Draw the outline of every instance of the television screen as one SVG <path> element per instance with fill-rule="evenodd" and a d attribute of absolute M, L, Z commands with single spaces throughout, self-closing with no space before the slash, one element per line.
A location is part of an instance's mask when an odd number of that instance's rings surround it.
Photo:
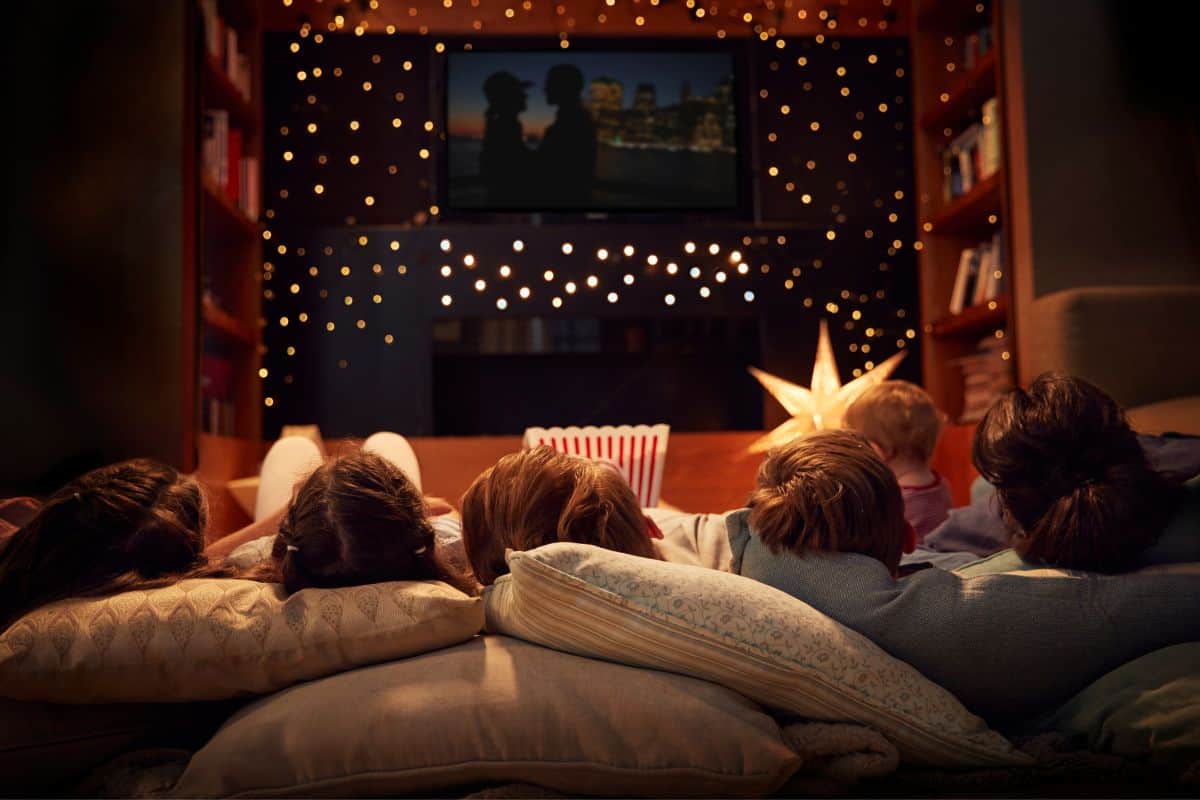
<path fill-rule="evenodd" d="M 728 51 L 609 51 L 499 51 L 454 52 L 448 56 L 446 95 L 448 141 L 446 170 L 447 202 L 452 209 L 502 211 L 652 211 L 733 209 L 738 205 L 737 117 L 733 54 Z"/>

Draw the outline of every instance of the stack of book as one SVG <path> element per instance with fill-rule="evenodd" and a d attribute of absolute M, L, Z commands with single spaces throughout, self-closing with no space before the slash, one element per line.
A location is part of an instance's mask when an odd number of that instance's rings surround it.
<path fill-rule="evenodd" d="M 237 31 L 232 27 L 226 25 L 219 15 L 217 7 L 217 0 L 200 0 L 200 8 L 203 21 L 206 46 L 208 52 L 216 64 L 220 66 L 233 84 L 247 100 L 252 95 L 252 72 L 249 58 L 239 47 Z"/>
<path fill-rule="evenodd" d="M 225 194 L 232 203 L 242 210 L 252 219 L 258 219 L 261 206 L 261 193 L 258 160 L 255 156 L 242 156 L 243 136 L 240 130 L 230 127 L 228 111 L 218 109 L 211 109 L 205 112 L 202 151 L 203 170 L 206 181 Z"/>
<path fill-rule="evenodd" d="M 998 101 L 993 96 L 982 105 L 981 121 L 971 125 L 954 139 L 942 150 L 943 170 L 943 201 L 948 202 L 971 191 L 975 186 L 995 173 L 1001 165 L 1001 152 L 999 134 Z"/>
<path fill-rule="evenodd" d="M 956 315 L 968 307 L 981 304 L 1004 294 L 1006 284 L 1002 230 L 997 230 L 991 240 L 983 242 L 973 248 L 967 248 L 962 251 L 949 305 L 949 312 Z"/>
<path fill-rule="evenodd" d="M 960 423 L 978 422 L 999 396 L 1013 385 L 1011 359 L 1004 356 L 1008 351 L 1007 337 L 991 335 L 980 341 L 976 352 L 952 361 L 961 369 L 964 383 L 963 406 Z"/>

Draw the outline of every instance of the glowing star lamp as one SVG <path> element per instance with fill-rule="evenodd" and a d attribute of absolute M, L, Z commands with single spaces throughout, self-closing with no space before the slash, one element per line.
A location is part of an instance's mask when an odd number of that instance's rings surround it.
<path fill-rule="evenodd" d="M 845 409 L 867 389 L 886 380 L 907 354 L 907 350 L 898 352 L 861 376 L 846 384 L 841 384 L 830 340 L 826 321 L 821 319 L 819 339 L 810 387 L 806 388 L 752 367 L 748 370 L 791 416 L 789 420 L 752 443 L 748 448 L 751 453 L 765 452 L 809 431 L 841 427 Z"/>

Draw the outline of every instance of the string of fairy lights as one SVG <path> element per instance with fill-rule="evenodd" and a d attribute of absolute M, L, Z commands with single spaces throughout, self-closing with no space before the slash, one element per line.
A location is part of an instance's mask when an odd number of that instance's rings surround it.
<path fill-rule="evenodd" d="M 736 234 L 728 224 L 701 237 L 684 222 L 671 235 L 584 242 L 553 235 L 553 225 L 514 235 L 502 255 L 493 246 L 485 256 L 465 232 L 436 236 L 441 223 L 434 164 L 446 138 L 434 112 L 407 102 L 422 80 L 420 59 L 386 47 L 387 37 L 414 32 L 428 37 L 432 53 L 473 46 L 469 39 L 437 39 L 438 21 L 427 5 L 409 30 L 390 23 L 373 29 L 371 15 L 389 0 L 362 3 L 327 2 L 328 21 L 304 18 L 285 45 L 289 79 L 298 100 L 269 133 L 264 156 L 272 162 L 263 235 L 263 323 L 268 330 L 263 404 L 275 408 L 296 380 L 289 364 L 299 355 L 297 331 L 373 337 L 384 348 L 398 340 L 387 318 L 388 298 L 420 269 L 436 275 L 431 315 L 562 314 L 631 302 L 658 304 L 661 313 L 691 313 L 717 302 L 751 307 L 784 303 L 800 312 L 828 318 L 856 378 L 895 352 L 912 346 L 919 333 L 915 314 L 895 300 L 915 296 L 914 252 L 921 249 L 914 220 L 911 169 L 891 169 L 897 159 L 911 163 L 905 44 L 902 39 L 844 39 L 838 37 L 838 6 L 795 8 L 791 2 L 680 3 L 606 0 L 555 6 L 560 47 L 569 49 L 575 14 L 586 8 L 600 25 L 621 9 L 643 18 L 683 6 L 718 37 L 749 36 L 760 42 L 752 67 L 765 75 L 757 84 L 758 183 L 762 207 L 783 207 L 810 232 L 803 236 L 748 223 Z M 305 236 L 309 221 L 301 210 L 314 205 L 364 233 L 316 245 Z M 782 15 L 815 15 L 830 35 L 783 38 Z M 322 47 L 351 38 L 366 57 L 352 67 L 321 56 Z M 428 198 L 424 205 L 389 209 L 388 181 L 415 183 L 405 195 Z M 878 20 L 860 16 L 845 23 L 886 32 L 893 19 L 891 0 L 880 0 Z M 462 8 L 479 9 L 479 0 L 443 0 L 442 10 L 460 26 Z M 809 143 L 820 143 L 824 153 L 839 146 L 830 137 L 845 137 L 840 158 L 814 158 Z M 374 284 L 337 292 L 337 280 L 360 277 L 368 269 Z M 405 239 L 419 233 L 437 245 L 414 254 Z M 533 13 L 538 6 L 528 0 L 505 7 L 504 16 Z M 389 136 L 398 136 L 407 150 L 371 144 Z M 403 228 L 382 234 L 365 227 L 383 222 Z M 872 152 L 889 152 L 888 163 L 872 163 Z M 350 368 L 349 358 L 338 357 L 336 367 Z M 857 287 L 839 279 L 840 273 L 856 279 Z M 472 30 L 485 30 L 484 20 L 474 20 Z"/>

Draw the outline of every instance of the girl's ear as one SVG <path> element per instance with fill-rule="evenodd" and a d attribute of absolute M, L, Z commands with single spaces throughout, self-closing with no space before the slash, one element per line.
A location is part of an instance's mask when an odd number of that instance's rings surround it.
<path fill-rule="evenodd" d="M 664 536 L 661 530 L 653 520 L 648 516 L 643 515 L 645 520 L 647 533 L 648 537 L 652 539 L 663 539 Z"/>

